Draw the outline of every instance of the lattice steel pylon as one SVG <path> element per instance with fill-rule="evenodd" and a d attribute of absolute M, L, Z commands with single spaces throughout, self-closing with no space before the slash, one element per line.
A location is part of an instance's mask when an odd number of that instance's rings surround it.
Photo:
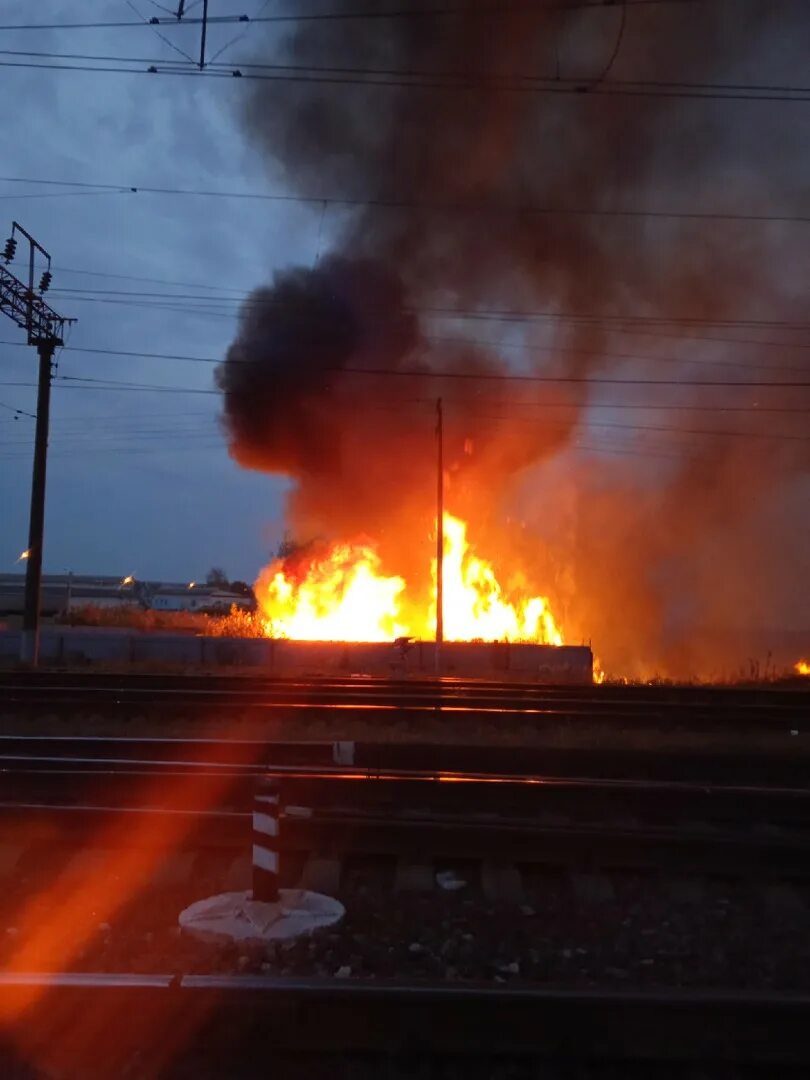
<path fill-rule="evenodd" d="M 18 233 L 26 238 L 29 244 L 28 281 L 27 286 L 4 266 L 0 265 L 0 311 L 27 332 L 27 343 L 38 348 L 39 368 L 35 439 L 23 624 L 20 649 L 20 659 L 35 665 L 39 662 L 39 624 L 44 528 L 45 493 L 50 397 L 54 348 L 63 344 L 65 326 L 75 321 L 57 314 L 42 298 L 51 281 L 51 260 L 49 254 L 19 223 L 15 222 L 2 255 L 7 265 L 15 257 Z M 38 295 L 34 288 L 34 262 L 36 251 L 43 255 L 48 265 L 40 279 Z"/>

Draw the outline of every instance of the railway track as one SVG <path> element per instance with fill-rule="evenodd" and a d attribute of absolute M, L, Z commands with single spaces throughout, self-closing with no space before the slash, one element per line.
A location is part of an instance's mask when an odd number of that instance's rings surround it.
<path fill-rule="evenodd" d="M 148 672 L 144 671 L 92 671 L 69 669 L 10 670 L 0 671 L 0 685 L 36 687 L 117 688 L 134 686 L 157 690 L 219 689 L 302 688 L 340 691 L 345 689 L 362 691 L 367 688 L 397 694 L 462 694 L 470 692 L 496 694 L 509 691 L 517 695 L 542 696 L 546 694 L 588 698 L 597 693 L 601 698 L 624 696 L 629 692 L 659 699 L 667 698 L 734 701 L 742 697 L 752 700 L 769 700 L 775 695 L 793 696 L 805 694 L 803 679 L 785 684 L 716 685 L 696 684 L 608 684 L 596 686 L 577 684 L 551 684 L 528 681 L 415 676 L 406 678 L 392 678 L 351 674 L 347 675 L 289 676 L 250 674 Z"/>
<path fill-rule="evenodd" d="M 539 1076 L 558 1065 L 566 1076 L 593 1076 L 593 1068 L 637 1068 L 640 1075 L 692 1078 L 699 1062 L 729 1069 L 738 1080 L 750 1067 L 772 1077 L 810 1064 L 810 998 L 804 994 L 553 984 L 555 971 L 569 978 L 579 956 L 628 934 L 629 918 L 637 941 L 654 942 L 662 902 L 674 903 L 683 882 L 707 908 L 713 889 L 764 909 L 776 896 L 781 916 L 800 920 L 810 862 L 810 790 L 749 785 L 526 774 L 531 754 L 499 753 L 497 772 L 451 767 L 471 763 L 453 747 L 412 748 L 359 744 L 234 744 L 231 740 L 3 739 L 0 772 L 6 797 L 0 807 L 0 920 L 8 933 L 26 899 L 56 883 L 103 896 L 105 880 L 114 879 L 135 853 L 147 869 L 144 886 L 162 898 L 154 914 L 111 928 L 100 923 L 101 943 L 82 953 L 83 966 L 100 961 L 106 972 L 123 951 L 141 971 L 145 936 L 164 942 L 144 975 L 120 965 L 111 976 L 92 969 L 59 975 L 21 970 L 0 979 L 0 1014 L 19 1052 L 69 1076 L 92 1070 L 103 1045 L 110 1076 L 205 1075 L 211 1061 L 220 1075 L 251 1075 L 257 1057 L 269 1054 L 307 1078 L 339 1074 L 347 1059 L 355 1075 L 398 1077 L 400 1070 L 442 1067 L 473 1078 L 483 1062 L 509 1061 L 512 1075 Z M 346 903 L 350 921 L 343 943 L 329 939 L 317 947 L 329 977 L 298 973 L 316 964 L 307 952 L 250 960 L 255 974 L 191 974 L 196 964 L 170 934 L 180 909 L 211 892 L 250 886 L 251 793 L 256 776 L 276 772 L 286 806 L 282 820 L 282 879 L 323 888 L 319 874 Z M 431 919 L 438 942 L 434 964 L 458 964 L 463 974 L 468 921 L 477 911 L 483 928 L 496 910 L 536 925 L 541 950 L 547 918 L 575 909 L 574 928 L 594 926 L 596 945 L 563 939 L 556 959 L 527 960 L 533 949 L 525 941 L 515 954 L 526 960 L 523 986 L 497 981 L 516 965 L 492 968 L 488 984 L 447 982 L 433 967 L 418 979 L 406 976 L 428 946 L 408 943 Z M 371 937 L 381 911 L 403 937 L 397 980 L 374 973 L 391 946 L 356 943 Z M 636 957 L 634 973 L 601 960 L 604 979 L 636 978 L 655 970 Z M 663 973 L 682 970 L 665 930 L 656 956 Z M 439 874 L 449 875 L 462 892 L 442 893 Z M 639 917 L 639 881 L 654 894 Z M 155 966 L 161 956 L 173 957 L 168 975 Z M 22 805 L 37 783 L 42 802 Z M 240 971 L 244 957 L 232 955 L 230 967 Z M 106 1031 L 117 1032 L 107 1057 Z"/>
<path fill-rule="evenodd" d="M 66 833 L 100 827 L 107 820 L 129 814 L 146 836 L 158 831 L 161 815 L 183 814 L 194 820 L 192 831 L 210 844 L 236 847 L 247 844 L 255 781 L 271 772 L 280 777 L 285 807 L 283 841 L 299 870 L 305 857 L 328 851 L 341 860 L 360 854 L 386 859 L 420 856 L 423 862 L 460 858 L 486 862 L 496 853 L 500 862 L 585 868 L 686 869 L 803 878 L 810 874 L 810 792 L 803 777 L 793 776 L 794 785 L 683 779 L 525 771 L 545 763 L 542 751 L 505 750 L 488 758 L 488 770 L 479 756 L 454 747 L 292 743 L 269 744 L 247 741 L 0 737 L 0 822 L 11 832 L 18 825 Z M 479 771 L 457 767 L 477 760 Z"/>
<path fill-rule="evenodd" d="M 350 764 L 368 770 L 407 769 L 480 773 L 546 775 L 562 779 L 581 777 L 645 781 L 675 781 L 687 779 L 698 785 L 727 784 L 780 787 L 803 787 L 807 776 L 806 762 L 798 755 L 761 756 L 742 751 L 714 753 L 575 747 L 562 749 L 553 747 L 405 742 L 390 743 L 361 740 L 316 741 L 183 736 L 89 735 L 40 735 L 21 733 L 0 735 L 0 770 L 5 773 L 68 768 L 113 766 L 123 768 L 139 761 L 156 767 L 211 761 L 226 766 L 261 769 L 273 766 Z"/>
<path fill-rule="evenodd" d="M 59 715 L 62 735 L 38 735 L 24 724 L 0 740 L 0 905 L 8 929 L 31 891 L 111 879 L 134 859 L 149 868 L 143 885 L 163 898 L 148 918 L 112 925 L 112 944 L 83 953 L 84 974 L 50 975 L 20 970 L 0 981 L 0 1007 L 19 1047 L 70 1047 L 71 1064 L 92 1058 L 107 1030 L 133 1032 L 112 1049 L 113 1074 L 160 1075 L 170 1051 L 190 1075 L 203 1076 L 209 1059 L 236 1076 L 267 1047 L 306 1076 L 335 1075 L 335 1062 L 355 1056 L 372 1077 L 441 1058 L 471 1078 L 487 1053 L 500 1055 L 532 1077 L 553 1061 L 635 1066 L 645 1078 L 709 1060 L 739 1070 L 807 1069 L 810 998 L 798 994 L 552 985 L 554 979 L 600 980 L 687 979 L 678 957 L 721 940 L 724 912 L 741 904 L 741 929 L 728 931 L 729 956 L 738 940 L 757 941 L 773 923 L 804 927 L 810 851 L 810 791 L 800 755 L 755 756 L 744 750 L 745 733 L 768 729 L 799 745 L 810 700 L 803 692 L 644 688 L 562 688 L 469 683 L 217 678 L 21 675 L 0 677 L 0 713 L 5 716 Z M 170 932 L 185 905 L 221 890 L 250 887 L 251 799 L 255 779 L 273 771 L 282 784 L 282 884 L 320 887 L 341 897 L 349 912 L 345 940 L 320 943 L 317 958 L 284 959 L 249 958 L 250 974 L 190 975 L 187 957 Z M 151 712 L 165 721 L 188 714 L 308 716 L 315 722 L 358 714 L 385 725 L 437 717 L 450 728 L 487 718 L 493 723 L 600 722 L 665 728 L 706 727 L 741 734 L 741 749 L 719 754 L 436 744 L 215 737 L 123 734 L 127 720 Z M 504 909 L 536 930 L 515 929 L 523 985 L 498 983 L 501 960 L 464 960 L 471 932 L 485 938 L 489 911 Z M 406 937 L 396 983 L 382 977 L 392 944 L 360 944 L 383 911 L 440 943 L 420 982 L 405 977 L 414 960 Z M 717 896 L 717 925 L 694 932 L 703 945 L 672 945 L 660 914 L 684 894 L 695 912 Z M 145 934 L 160 940 L 173 966 L 138 975 L 116 963 L 123 937 L 134 942 L 134 966 L 143 966 L 137 943 Z M 638 941 L 658 944 L 653 960 L 588 960 L 632 932 Z M 110 717 L 118 734 L 74 736 L 74 720 L 89 715 Z M 569 903 L 577 914 L 562 948 L 543 944 L 546 921 L 562 923 Z M 775 942 L 797 970 L 785 983 L 804 987 L 800 949 Z M 430 973 L 457 965 L 459 985 Z M 12 1020 L 21 1000 L 28 1001 L 23 1025 Z M 357 966 L 365 978 L 333 977 Z M 756 922 L 774 901 L 779 915 Z M 89 1037 L 64 1036 L 84 1024 Z M 94 957 L 114 976 L 93 972 Z M 486 968 L 488 984 L 472 982 Z"/>
<path fill-rule="evenodd" d="M 43 716 L 72 728 L 104 720 L 123 724 L 158 718 L 163 722 L 227 723 L 294 724 L 301 730 L 359 722 L 371 729 L 420 731 L 440 724 L 443 731 L 462 735 L 474 726 L 501 732 L 510 728 L 539 731 L 574 725 L 603 725 L 615 730 L 669 732 L 721 733 L 744 739 L 750 735 L 803 740 L 810 726 L 810 696 L 803 690 L 743 689 L 680 687 L 593 687 L 430 680 L 394 680 L 367 678 L 323 679 L 285 679 L 253 677 L 79 674 L 73 672 L 27 673 L 0 674 L 0 716 L 19 725 L 38 722 Z"/>
<path fill-rule="evenodd" d="M 50 1076 L 257 1076 L 263 1061 L 281 1076 L 419 1077 L 550 1076 L 696 1077 L 799 1076 L 810 1062 L 810 1043 L 806 1036 L 810 996 L 767 993 L 624 991 L 429 986 L 403 982 L 342 984 L 336 980 L 237 976 L 99 974 L 63 975 L 26 973 L 0 977 L 0 1008 L 18 1060 L 32 1059 Z M 27 1003 L 24 1021 L 13 1018 L 22 1001 Z M 4 1075 L 13 1076 L 6 1053 Z"/>

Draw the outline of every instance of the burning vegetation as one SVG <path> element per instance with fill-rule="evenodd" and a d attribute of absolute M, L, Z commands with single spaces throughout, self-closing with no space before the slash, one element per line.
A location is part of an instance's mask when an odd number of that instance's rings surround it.
<path fill-rule="evenodd" d="M 265 41 L 261 61 L 285 65 L 285 79 L 254 82 L 243 120 L 248 137 L 292 190 L 313 203 L 318 239 L 309 264 L 280 270 L 245 302 L 235 339 L 217 373 L 231 455 L 243 466 L 289 478 L 286 519 L 292 535 L 312 542 L 262 571 L 256 594 L 268 632 L 303 638 L 390 640 L 399 636 L 432 637 L 435 608 L 435 401 L 445 403 L 444 468 L 446 499 L 445 634 L 448 639 L 594 641 L 609 672 L 709 674 L 772 644 L 758 630 L 798 624 L 809 604 L 795 584 L 808 582 L 806 417 L 780 378 L 802 355 L 795 333 L 805 248 L 780 226 L 743 219 L 753 209 L 780 214 L 803 167 L 790 110 L 664 89 L 741 82 L 740 68 L 772 53 L 786 70 L 800 58 L 788 8 L 760 5 L 741 21 L 731 5 L 610 5 L 568 11 L 555 2 L 499 7 L 471 0 L 446 13 L 348 19 L 354 3 L 335 0 L 333 18 L 280 25 Z"/>
<path fill-rule="evenodd" d="M 436 616 L 436 560 L 432 565 L 430 602 L 420 602 L 410 594 L 404 578 L 384 575 L 380 558 L 372 543 L 326 545 L 273 563 L 262 572 L 255 591 L 268 634 L 304 640 L 391 641 L 401 637 L 429 640 L 434 636 Z M 467 527 L 463 521 L 444 513 L 444 637 L 449 641 L 497 640 L 564 644 L 545 597 L 531 596 L 525 580 L 516 580 L 504 591 L 492 566 L 473 552 L 466 538 Z"/>

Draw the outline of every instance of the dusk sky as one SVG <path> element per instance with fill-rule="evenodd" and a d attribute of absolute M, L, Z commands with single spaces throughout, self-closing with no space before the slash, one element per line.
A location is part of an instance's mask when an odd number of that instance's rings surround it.
<path fill-rule="evenodd" d="M 95 193 L 5 181 L 0 184 L 3 239 L 16 219 L 53 255 L 54 282 L 48 298 L 58 313 L 77 317 L 53 385 L 44 570 L 84 573 L 134 573 L 145 578 L 182 579 L 202 576 L 211 565 L 223 565 L 231 577 L 252 580 L 283 532 L 279 516 L 283 481 L 243 470 L 230 461 L 218 425 L 219 395 L 103 390 L 70 379 L 96 379 L 213 391 L 213 364 L 88 353 L 83 348 L 221 358 L 235 330 L 236 299 L 286 262 L 314 259 L 320 218 L 298 204 L 178 195 Z M 4 68 L 2 78 L 7 95 L 25 106 L 8 112 L 4 120 L 3 177 L 242 192 L 271 192 L 266 167 L 249 149 L 234 119 L 240 87 L 224 80 Z M 26 543 L 34 421 L 0 408 L 0 567 L 9 572 Z M 21 32 L 3 37 L 7 49 L 170 59 L 177 56 L 150 28 L 140 29 Z M 35 412 L 36 352 L 24 346 L 24 333 L 4 318 L 0 327 L 0 403 Z M 0 7 L 2 22 L 135 21 L 124 0 L 46 0 L 42 3 L 4 2 Z M 212 56 L 244 28 L 212 27 L 208 45 Z M 198 27 L 171 31 L 172 40 L 193 52 L 198 46 Z M 217 302 L 183 301 L 165 311 L 160 305 L 173 294 L 215 298 Z M 245 54 L 250 34 L 222 56 Z M 147 0 L 135 4 L 146 16 L 157 9 Z M 244 4 L 219 3 L 223 11 L 241 11 Z M 19 256 L 10 269 L 24 273 Z M 115 291 L 141 294 L 115 298 Z"/>

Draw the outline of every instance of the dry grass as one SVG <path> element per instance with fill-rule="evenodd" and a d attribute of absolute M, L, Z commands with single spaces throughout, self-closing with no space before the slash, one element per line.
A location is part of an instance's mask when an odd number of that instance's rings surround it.
<path fill-rule="evenodd" d="M 159 611 L 132 606 L 126 607 L 103 608 L 90 605 L 74 608 L 58 620 L 61 625 L 83 627 L 97 627 L 134 630 L 142 632 L 153 632 L 166 631 L 218 637 L 255 638 L 265 636 L 262 620 L 254 613 L 246 611 L 234 604 L 227 614 L 217 615 L 180 611 Z"/>

